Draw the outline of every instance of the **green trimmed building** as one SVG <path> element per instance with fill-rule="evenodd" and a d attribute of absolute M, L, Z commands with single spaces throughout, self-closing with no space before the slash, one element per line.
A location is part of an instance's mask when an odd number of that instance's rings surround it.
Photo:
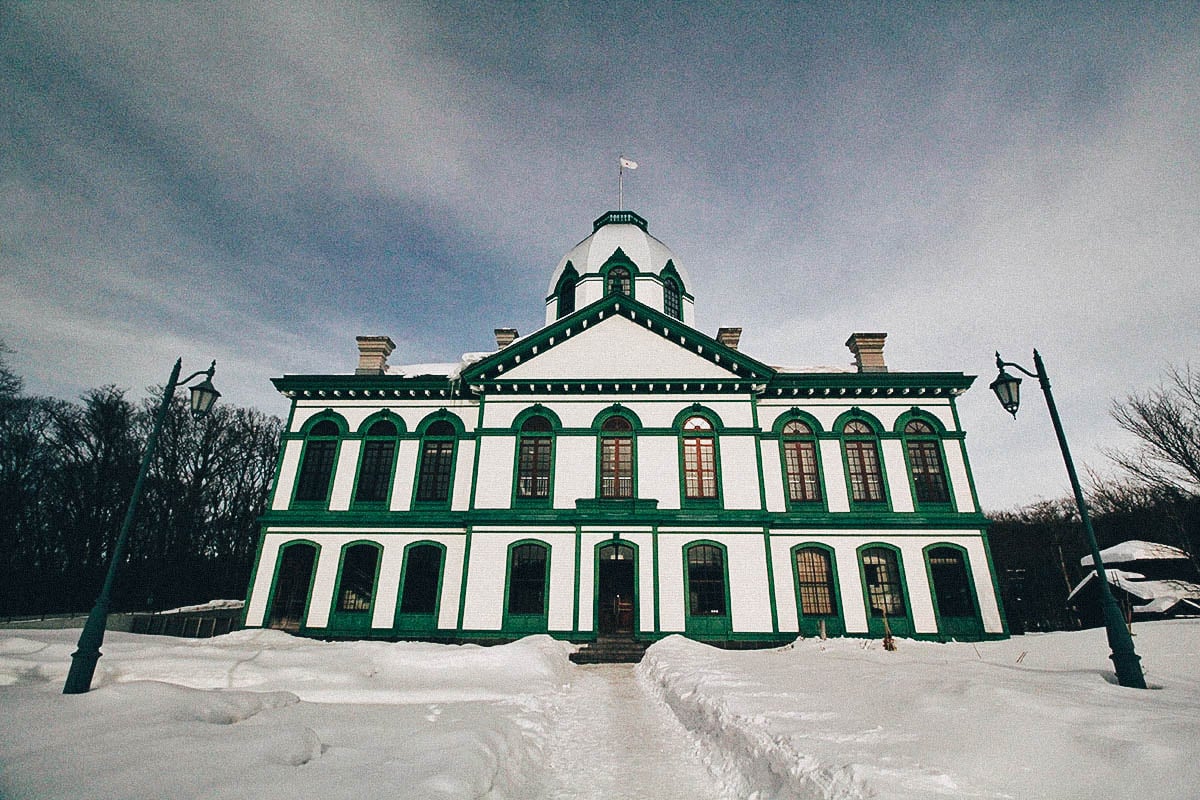
<path fill-rule="evenodd" d="M 387 365 L 394 346 L 386 336 L 358 336 L 359 363 L 353 374 L 291 375 L 273 380 L 292 405 L 247 600 L 245 623 L 323 637 L 499 641 L 537 632 L 577 641 L 613 636 L 649 640 L 676 633 L 715 643 L 771 644 L 810 635 L 896 636 L 977 639 L 1007 636 L 956 403 L 974 378 L 957 372 L 896 372 L 884 365 L 884 333 L 851 334 L 854 370 L 772 367 L 738 350 L 740 328 L 720 328 L 715 338 L 695 329 L 691 279 L 638 214 L 616 210 L 595 220 L 593 232 L 563 258 L 548 284 L 545 327 L 525 336 L 499 328 L 495 352 L 467 354 L 455 364 Z"/>

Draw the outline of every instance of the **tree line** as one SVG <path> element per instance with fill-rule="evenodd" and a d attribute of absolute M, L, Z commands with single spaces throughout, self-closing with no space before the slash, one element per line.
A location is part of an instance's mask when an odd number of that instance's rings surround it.
<path fill-rule="evenodd" d="M 1131 450 L 1108 452 L 1107 456 L 1118 468 L 1117 477 L 1103 478 L 1091 475 L 1087 495 L 1097 540 L 1101 549 L 1132 539 L 1163 543 L 1180 548 L 1190 556 L 1193 577 L 1200 566 L 1200 372 L 1172 369 L 1158 388 L 1113 402 L 1110 413 L 1120 428 L 1131 434 L 1135 443 Z M 989 540 L 1009 624 L 1014 632 L 1079 628 L 1080 620 L 1066 601 L 1071 590 L 1092 569 L 1080 566 L 1080 558 L 1089 552 L 1074 500 L 1066 498 L 1035 503 L 1013 511 L 992 514 Z"/>
<path fill-rule="evenodd" d="M 98 594 L 130 497 L 163 387 L 150 390 L 150 398 L 136 403 L 113 385 L 90 390 L 76 402 L 24 394 L 22 379 L 9 368 L 0 344 L 0 617 L 88 610 Z M 177 396 L 172 403 L 162 429 L 113 594 L 113 610 L 157 610 L 219 598 L 244 597 L 258 539 L 257 519 L 264 510 L 273 475 L 281 427 L 280 419 L 254 410 L 218 403 L 207 417 L 193 421 L 186 399 Z"/>

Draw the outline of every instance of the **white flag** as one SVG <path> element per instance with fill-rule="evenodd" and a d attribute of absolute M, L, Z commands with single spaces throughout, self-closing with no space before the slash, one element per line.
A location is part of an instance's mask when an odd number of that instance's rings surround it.
<path fill-rule="evenodd" d="M 633 170 L 637 169 L 638 163 L 620 156 L 619 160 L 620 166 L 623 168 Z"/>

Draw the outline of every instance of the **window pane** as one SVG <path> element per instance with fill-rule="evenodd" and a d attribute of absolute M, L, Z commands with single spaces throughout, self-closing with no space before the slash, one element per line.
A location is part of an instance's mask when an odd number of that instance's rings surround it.
<path fill-rule="evenodd" d="M 689 613 L 694 616 L 722 616 L 726 613 L 725 590 L 725 573 L 722 550 L 712 545 L 697 545 L 688 549 L 687 561 L 688 567 Z"/>
<path fill-rule="evenodd" d="M 633 498 L 633 469 L 632 452 L 633 442 L 632 438 L 607 436 L 601 440 L 601 498 Z"/>
<path fill-rule="evenodd" d="M 934 441 L 918 441 L 908 441 L 907 446 L 916 496 L 919 502 L 942 503 L 949 503 L 948 487 L 945 478 L 944 469 L 938 444 Z"/>
<path fill-rule="evenodd" d="M 608 274 L 607 289 L 608 294 L 618 293 L 626 295 L 630 294 L 631 283 L 629 271 L 621 267 L 617 267 L 610 270 Z"/>
<path fill-rule="evenodd" d="M 322 420 L 313 426 L 308 435 L 311 436 L 338 436 L 340 432 L 337 424 L 330 420 Z"/>
<path fill-rule="evenodd" d="M 513 614 L 535 614 L 540 615 L 546 613 L 545 596 L 547 556 L 547 548 L 536 544 L 527 544 L 514 547 L 511 552 L 509 576 L 510 580 L 508 613 Z"/>
<path fill-rule="evenodd" d="M 387 420 L 381 420 L 374 423 L 367 431 L 367 436 L 397 436 L 397 431 L 395 424 Z"/>
<path fill-rule="evenodd" d="M 877 617 L 886 616 L 901 616 L 905 614 L 905 605 L 899 578 L 898 564 L 894 551 L 882 548 L 873 548 L 863 552 L 863 563 L 871 615 Z"/>
<path fill-rule="evenodd" d="M 423 448 L 416 500 L 426 502 L 443 502 L 448 499 L 454 446 L 454 441 L 426 441 Z"/>
<path fill-rule="evenodd" d="M 811 441 L 784 441 L 784 451 L 789 497 L 792 502 L 814 502 L 821 500 L 819 478 L 817 472 L 815 443 Z"/>
<path fill-rule="evenodd" d="M 364 447 L 355 499 L 358 502 L 382 502 L 387 500 L 392 476 L 395 442 L 390 440 L 381 441 L 368 439 Z"/>
<path fill-rule="evenodd" d="M 316 548 L 307 544 L 294 544 L 283 548 L 268 627 L 295 630 L 301 626 L 307 605 L 313 569 L 316 558 Z"/>
<path fill-rule="evenodd" d="M 711 499 L 717 497 L 714 442 L 712 438 L 688 437 L 683 440 L 685 481 L 685 493 L 687 498 L 696 499 Z"/>
<path fill-rule="evenodd" d="M 929 557 L 936 601 L 938 610 L 942 616 L 959 617 L 971 617 L 975 615 L 974 604 L 971 595 L 965 561 L 961 553 L 951 548 L 937 548 L 929 552 Z"/>
<path fill-rule="evenodd" d="M 835 615 L 834 593 L 830 560 L 827 552 L 812 547 L 796 551 L 796 564 L 802 614 L 807 616 Z"/>
<path fill-rule="evenodd" d="M 552 440 L 548 437 L 533 437 L 525 436 L 520 441 L 518 460 L 518 484 L 517 489 L 518 497 L 529 498 L 548 498 L 551 472 L 551 454 Z"/>
<path fill-rule="evenodd" d="M 306 443 L 303 463 L 300 470 L 295 499 L 299 501 L 323 501 L 327 499 L 337 445 L 335 440 L 311 440 Z"/>
<path fill-rule="evenodd" d="M 882 475 L 877 450 L 874 441 L 850 441 L 845 442 L 846 457 L 850 475 L 852 498 L 854 502 L 884 502 Z"/>
<path fill-rule="evenodd" d="M 370 609 L 374 586 L 379 551 L 375 546 L 363 544 L 350 547 L 344 555 L 341 581 L 338 596 L 337 611 L 366 611 Z"/>
<path fill-rule="evenodd" d="M 564 278 L 560 286 L 558 305 L 558 317 L 560 318 L 571 313 L 575 310 L 576 290 L 576 281 L 572 278 Z"/>
<path fill-rule="evenodd" d="M 401 613 L 435 613 L 437 605 L 437 592 L 441 569 L 442 554 L 440 548 L 430 545 L 418 545 L 409 549 L 404 569 L 404 584 L 400 608 Z"/>
<path fill-rule="evenodd" d="M 667 315 L 678 320 L 682 320 L 681 301 L 680 289 L 676 283 L 672 280 L 667 280 L 664 285 L 664 310 Z"/>

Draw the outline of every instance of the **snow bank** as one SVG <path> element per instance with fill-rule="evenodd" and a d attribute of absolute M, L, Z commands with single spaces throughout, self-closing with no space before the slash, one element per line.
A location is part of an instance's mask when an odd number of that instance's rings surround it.
<path fill-rule="evenodd" d="M 569 646 L 542 636 L 499 647 L 367 642 L 325 643 L 257 629 L 201 641 L 108 633 L 91 693 L 66 697 L 60 693 L 79 631 L 38 631 L 0 635 L 0 796 L 6 800 L 86 798 L 364 798 L 519 798 L 538 781 L 554 698 L 570 676 Z"/>
<path fill-rule="evenodd" d="M 650 647 L 638 673 L 703 743 L 712 766 L 739 795 L 759 798 L 888 798 L 892 800 L 945 797 L 1034 798 L 1150 797 L 1160 800 L 1193 800 L 1200 780 L 1200 693 L 1195 666 L 1200 646 L 1200 623 L 1188 620 L 1145 624 L 1134 629 L 1148 680 L 1159 691 L 1140 691 L 1114 686 L 1103 630 L 1016 637 L 1006 642 L 945 645 L 900 639 L 898 652 L 886 653 L 876 640 L 806 640 L 772 651 L 726 652 L 674 636 Z"/>

